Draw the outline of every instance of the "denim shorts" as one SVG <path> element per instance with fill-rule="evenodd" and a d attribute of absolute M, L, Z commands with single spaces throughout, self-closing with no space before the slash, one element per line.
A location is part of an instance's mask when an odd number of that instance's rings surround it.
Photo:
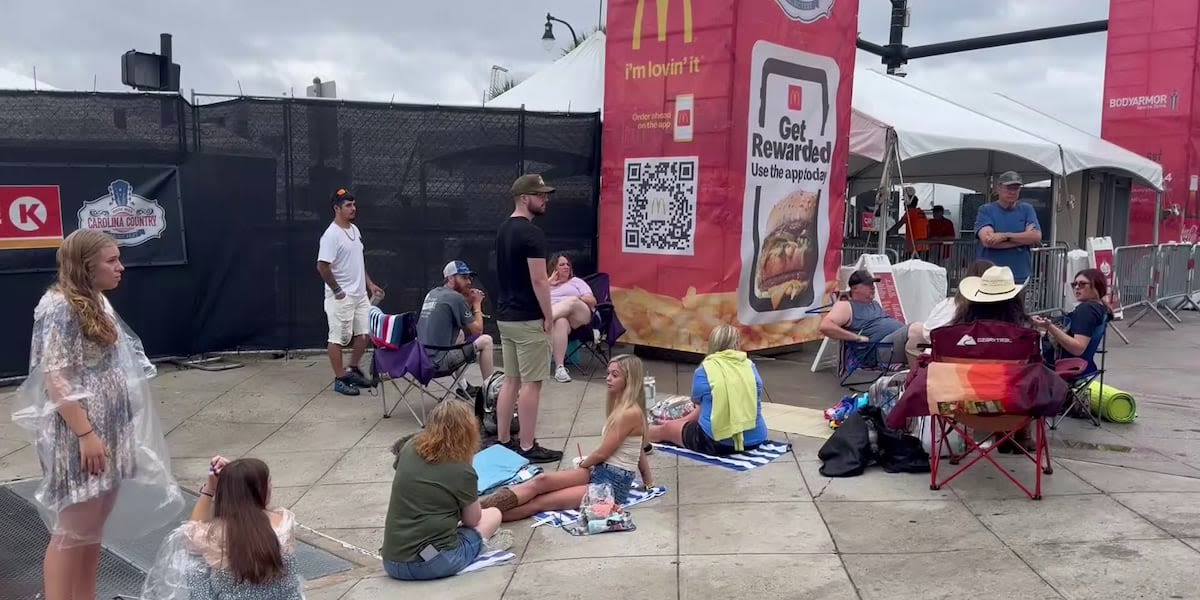
<path fill-rule="evenodd" d="M 412 562 L 396 562 L 385 559 L 382 561 L 386 574 L 392 578 L 402 580 L 428 580 L 439 579 L 455 575 L 476 560 L 482 551 L 483 543 L 481 535 L 474 528 L 460 527 L 457 530 L 459 545 L 455 548 L 444 550 L 428 561 L 420 560 Z"/>
<path fill-rule="evenodd" d="M 627 500 L 636 476 L 635 472 L 603 463 L 592 467 L 589 484 L 609 484 L 614 495 L 614 499 L 617 504 L 623 505 Z"/>

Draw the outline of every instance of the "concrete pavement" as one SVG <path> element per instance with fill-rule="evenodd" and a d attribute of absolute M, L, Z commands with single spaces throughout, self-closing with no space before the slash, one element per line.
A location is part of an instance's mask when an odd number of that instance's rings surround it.
<path fill-rule="evenodd" d="M 388 445 L 418 427 L 402 405 L 391 419 L 382 419 L 378 396 L 348 398 L 333 394 L 324 357 L 248 362 L 243 369 L 213 373 L 165 368 L 153 387 L 180 484 L 196 490 L 212 454 L 261 457 L 271 465 L 277 504 L 290 507 L 308 531 L 302 537 L 360 563 L 356 570 L 309 583 L 311 600 L 417 597 L 447 599 L 598 598 L 946 598 L 995 594 L 1011 598 L 1200 598 L 1194 575 L 1200 563 L 1200 372 L 1196 368 L 1200 316 L 1189 313 L 1176 333 L 1146 321 L 1129 331 L 1133 346 L 1111 339 L 1106 382 L 1135 394 L 1140 409 L 1137 424 L 1096 427 L 1069 419 L 1054 436 L 1055 473 L 1044 480 L 1044 500 L 1032 502 L 994 470 L 979 467 L 940 491 L 929 491 L 927 475 L 888 474 L 874 468 L 856 479 L 822 478 L 816 453 L 823 440 L 774 431 L 774 439 L 791 439 L 794 452 L 752 472 L 736 473 L 657 453 L 651 456 L 656 481 L 669 487 L 668 495 L 632 509 L 637 532 L 577 538 L 557 529 L 514 523 L 516 562 L 437 582 L 410 584 L 383 578 L 377 560 L 328 538 L 373 552 L 379 547 L 392 475 Z M 595 446 L 603 420 L 604 383 L 599 379 L 545 386 L 539 429 L 540 443 L 574 454 L 575 445 Z M 839 398 L 832 375 L 808 373 L 809 354 L 759 362 L 772 401 L 824 409 Z M 38 464 L 22 433 L 5 419 L 0 420 L 0 482 L 38 475 Z M 687 388 L 693 366 L 656 362 L 649 365 L 663 393 Z M 1017 477 L 1032 479 L 1031 464 L 1005 457 Z M 9 389 L 0 396 L 0 414 L 9 414 Z"/>

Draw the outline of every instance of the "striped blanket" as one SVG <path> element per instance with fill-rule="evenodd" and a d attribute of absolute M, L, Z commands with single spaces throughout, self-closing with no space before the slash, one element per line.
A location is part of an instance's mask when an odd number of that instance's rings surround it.
<path fill-rule="evenodd" d="M 700 462 L 705 464 L 718 466 L 740 472 L 746 471 L 764 465 L 785 454 L 791 450 L 791 444 L 786 442 L 780 442 L 768 440 L 753 450 L 721 457 L 702 454 L 688 449 L 666 444 L 654 444 L 654 447 L 665 452 Z"/>
<path fill-rule="evenodd" d="M 576 522 L 580 519 L 580 510 L 564 510 L 562 511 L 547 511 L 538 513 L 533 517 L 534 521 L 531 527 L 549 524 L 555 527 L 559 527 Z M 636 489 L 630 492 L 629 499 L 621 508 L 628 508 L 636 505 L 665 495 L 667 491 L 666 486 L 655 486 L 648 490 Z"/>
<path fill-rule="evenodd" d="M 489 567 L 505 563 L 515 558 L 515 556 L 512 552 L 505 550 L 497 550 L 499 551 L 485 552 L 480 554 L 476 560 L 460 571 L 458 574 L 463 574 Z"/>

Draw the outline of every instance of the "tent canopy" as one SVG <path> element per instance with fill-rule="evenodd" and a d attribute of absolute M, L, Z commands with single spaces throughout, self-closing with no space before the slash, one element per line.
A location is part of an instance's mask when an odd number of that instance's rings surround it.
<path fill-rule="evenodd" d="M 1093 169 L 1129 175 L 1139 184 L 1162 190 L 1162 166 L 995 92 L 972 97 L 958 93 L 951 99 L 917 87 L 903 79 L 867 69 L 856 69 L 851 118 L 849 175 L 852 194 L 875 188 L 879 182 L 890 132 L 894 133 L 904 181 L 946 184 L 981 190 L 987 175 L 1013 170 L 1031 182 Z M 575 50 L 485 105 L 516 108 L 524 105 L 527 110 L 591 112 L 603 110 L 605 35 L 601 31 L 589 37 Z"/>
<path fill-rule="evenodd" d="M 32 78 L 0 67 L 0 89 L 11 90 L 55 90 L 58 89 L 45 83 L 40 80 L 36 81 Z"/>
<path fill-rule="evenodd" d="M 555 112 L 602 112 L 604 93 L 604 70 L 606 35 L 598 31 L 586 38 L 576 49 L 490 101 L 485 102 L 485 106 L 495 107 L 518 108 L 524 106 L 525 110 Z"/>

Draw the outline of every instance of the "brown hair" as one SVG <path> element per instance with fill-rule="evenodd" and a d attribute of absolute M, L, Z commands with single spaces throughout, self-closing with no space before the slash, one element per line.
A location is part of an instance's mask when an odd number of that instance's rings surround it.
<path fill-rule="evenodd" d="M 80 325 L 84 337 L 93 342 L 105 346 L 114 344 L 118 337 L 117 324 L 107 313 L 102 293 L 94 287 L 93 272 L 99 259 L 100 251 L 107 247 L 116 245 L 115 240 L 101 231 L 89 229 L 80 229 L 73 232 L 64 239 L 56 254 L 58 269 L 56 280 L 51 289 L 58 291 L 63 295 Z"/>
<path fill-rule="evenodd" d="M 565 258 L 566 259 L 571 270 L 571 275 L 574 276 L 574 262 L 568 252 L 557 252 L 550 255 L 549 259 L 546 264 L 547 268 L 547 276 L 553 275 L 556 269 L 558 263 L 561 258 Z"/>
<path fill-rule="evenodd" d="M 214 519 L 220 521 L 223 538 L 223 549 L 236 582 L 258 585 L 270 582 L 284 575 L 284 567 L 281 546 L 266 511 L 269 492 L 269 467 L 262 461 L 251 457 L 230 462 L 221 470 L 214 496 Z"/>
<path fill-rule="evenodd" d="M 471 463 L 480 446 L 479 422 L 471 405 L 463 401 L 450 399 L 440 403 L 431 411 L 425 429 L 411 439 L 416 451 L 420 457 L 431 464 L 454 463 Z"/>
<path fill-rule="evenodd" d="M 1107 279 L 1099 269 L 1093 268 L 1089 268 L 1079 271 L 1072 280 L 1082 277 L 1086 278 L 1098 295 L 1098 300 L 1103 303 L 1107 295 Z"/>
<path fill-rule="evenodd" d="M 972 323 L 979 320 L 993 320 L 1028 327 L 1032 322 L 1025 309 L 1023 292 L 1012 298 L 997 302 L 967 302 L 959 303 L 951 324 L 959 324 Z"/>

